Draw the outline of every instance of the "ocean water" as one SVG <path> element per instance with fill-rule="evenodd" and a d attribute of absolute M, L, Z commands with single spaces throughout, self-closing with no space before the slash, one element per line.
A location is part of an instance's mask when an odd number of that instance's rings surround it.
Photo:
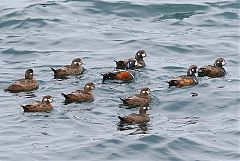
<path fill-rule="evenodd" d="M 0 131 L 0 161 L 33 161 L 48 160 L 55 161 L 78 160 L 98 161 L 102 160 L 135 161 L 224 161 L 240 160 L 240 107 L 240 85 L 239 14 L 240 2 L 236 0 L 200 0 L 196 1 L 184 0 L 134 0 L 54 0 L 50 1 L 42 0 L 0 0 Z M 119 97 L 126 97 L 139 92 L 142 87 L 149 87 L 152 91 L 153 100 L 148 111 L 151 121 L 145 126 L 135 125 L 119 127 L 117 115 L 126 115 L 139 110 L 119 108 L 120 101 Z M 226 77 L 214 79 L 201 78 L 198 85 L 181 89 L 173 88 L 168 88 L 166 81 L 176 76 L 185 74 L 188 67 L 193 64 L 200 66 L 211 64 L 219 57 L 225 57 L 226 63 L 225 68 L 227 72 Z M 121 84 L 113 83 L 102 84 L 100 74 L 114 69 L 115 65 L 114 61 L 134 56 L 136 52 L 141 49 L 147 50 L 146 68 L 138 71 L 134 82 Z M 14 80 L 22 78 L 27 68 L 32 68 L 41 87 L 34 92 L 12 94 L 3 90 Z M 96 83 L 95 98 L 93 102 L 64 105 L 61 92 L 67 93 L 83 87 L 85 83 L 91 81 Z M 62 81 L 54 79 L 50 67 L 58 68 L 71 62 L 73 58 L 83 58 L 86 71 L 81 77 L 72 77 Z M 20 105 L 41 99 L 45 95 L 52 95 L 54 110 L 47 113 L 24 113 Z M 197 97 L 192 97 L 192 93 L 197 93 Z"/>

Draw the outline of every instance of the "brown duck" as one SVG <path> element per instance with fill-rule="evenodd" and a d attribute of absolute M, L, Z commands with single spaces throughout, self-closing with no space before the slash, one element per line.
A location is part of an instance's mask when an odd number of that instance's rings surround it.
<path fill-rule="evenodd" d="M 83 73 L 84 69 L 82 66 L 83 63 L 81 59 L 79 58 L 77 58 L 73 60 L 71 64 L 72 65 L 67 65 L 59 69 L 50 68 L 53 70 L 54 74 L 54 78 L 64 79 L 65 78 L 68 76 L 73 75 L 79 75 Z"/>
<path fill-rule="evenodd" d="M 146 123 L 150 121 L 150 119 L 147 113 L 145 112 L 150 109 L 148 106 L 149 105 L 142 105 L 139 109 L 139 114 L 135 113 L 132 113 L 127 116 L 122 117 L 120 116 L 117 117 L 120 119 L 120 123 L 133 124 L 139 124 Z"/>
<path fill-rule="evenodd" d="M 63 93 L 61 94 L 65 97 L 65 101 L 66 103 L 79 102 L 91 101 L 94 100 L 94 96 L 92 92 L 92 91 L 95 87 L 94 83 L 90 82 L 85 85 L 83 90 L 76 90 L 76 91 L 69 94 L 65 94 Z"/>
<path fill-rule="evenodd" d="M 191 65 L 188 69 L 187 71 L 187 75 L 183 75 L 175 78 L 175 79 L 168 81 L 167 82 L 171 88 L 171 86 L 182 87 L 191 85 L 195 85 L 199 83 L 198 82 L 196 75 L 195 77 L 195 73 L 197 72 L 197 67 L 196 65 Z"/>
<path fill-rule="evenodd" d="M 33 103 L 26 105 L 22 105 L 24 112 L 47 112 L 53 109 L 53 106 L 51 105 L 52 99 L 52 97 L 48 95 L 49 96 L 44 96 L 42 100 L 43 101 L 37 101 Z"/>
<path fill-rule="evenodd" d="M 123 102 L 123 105 L 133 107 L 138 107 L 142 105 L 147 103 L 149 104 L 151 100 L 151 96 L 149 94 L 151 93 L 150 89 L 146 87 L 147 88 L 143 88 L 140 92 L 140 94 L 137 94 L 133 96 L 128 97 L 124 99 L 120 98 Z"/>
<path fill-rule="evenodd" d="M 226 75 L 226 72 L 224 68 L 223 67 L 226 63 L 224 59 L 223 58 L 219 58 L 215 61 L 214 65 L 210 65 L 199 68 L 198 72 L 198 76 L 201 77 L 207 76 L 213 78 L 222 77 Z"/>
<path fill-rule="evenodd" d="M 116 64 L 116 69 L 122 69 L 124 70 L 127 69 L 125 70 L 129 69 L 133 70 L 134 69 L 144 68 L 146 65 L 144 60 L 142 59 L 147 56 L 145 50 L 140 50 L 135 54 L 135 58 L 128 58 L 130 59 L 122 60 L 118 61 L 114 60 Z"/>
<path fill-rule="evenodd" d="M 6 90 L 7 91 L 15 93 L 20 92 L 25 92 L 34 90 L 38 89 L 39 86 L 37 80 L 33 78 L 33 70 L 31 69 L 27 69 L 25 73 L 25 78 L 23 79 L 16 80 L 16 82 L 15 82 L 9 86 Z"/>

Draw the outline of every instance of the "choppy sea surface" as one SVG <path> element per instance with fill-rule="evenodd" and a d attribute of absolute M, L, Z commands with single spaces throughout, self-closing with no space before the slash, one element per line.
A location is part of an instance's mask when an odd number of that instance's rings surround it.
<path fill-rule="evenodd" d="M 133 0 L 120 1 L 116 0 L 61 0 L 57 1 L 35 0 L 0 0 L 0 161 L 33 161 L 48 160 L 55 161 L 78 160 L 98 161 L 102 160 L 131 161 L 195 161 L 227 161 L 240 160 L 240 81 L 239 16 L 240 2 L 232 0 L 200 0 L 196 1 L 184 0 Z M 126 97 L 139 92 L 142 87 L 149 87 L 152 91 L 153 100 L 148 111 L 151 120 L 146 126 L 134 125 L 119 127 L 117 116 L 137 112 L 137 109 L 131 109 L 119 108 L 120 101 L 119 97 Z M 226 77 L 214 79 L 201 78 L 198 85 L 181 89 L 173 88 L 168 88 L 166 81 L 176 76 L 185 74 L 188 67 L 193 64 L 200 66 L 211 64 L 219 57 L 225 57 L 226 63 L 225 68 L 227 72 Z M 131 83 L 110 83 L 102 84 L 100 74 L 114 69 L 115 65 L 114 61 L 134 56 L 136 52 L 141 49 L 147 50 L 146 68 L 139 70 L 135 81 Z M 27 68 L 32 68 L 41 87 L 34 92 L 12 94 L 3 90 L 14 80 L 22 78 Z M 83 87 L 85 83 L 91 81 L 96 84 L 95 95 L 95 101 L 86 103 L 76 103 L 65 105 L 60 92 L 67 93 Z M 80 77 L 72 77 L 62 81 L 54 79 L 50 67 L 58 68 L 69 63 L 78 56 L 83 59 L 86 72 Z M 45 95 L 52 95 L 54 110 L 47 113 L 24 113 L 20 105 L 41 99 Z M 192 93 L 197 93 L 197 97 L 192 97 Z"/>

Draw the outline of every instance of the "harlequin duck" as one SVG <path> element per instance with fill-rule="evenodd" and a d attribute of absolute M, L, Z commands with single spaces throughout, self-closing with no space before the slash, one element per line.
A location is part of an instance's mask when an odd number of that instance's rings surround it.
<path fill-rule="evenodd" d="M 39 86 L 37 80 L 33 78 L 33 70 L 31 69 L 27 69 L 25 73 L 25 78 L 23 79 L 15 80 L 17 81 L 12 84 L 6 89 L 4 90 L 15 93 L 20 92 L 25 92 L 34 90 L 38 89 Z"/>
<path fill-rule="evenodd" d="M 183 75 L 175 78 L 175 79 L 168 81 L 167 82 L 171 88 L 171 86 L 182 87 L 191 85 L 195 85 L 198 84 L 198 81 L 195 75 L 195 74 L 197 71 L 197 67 L 196 65 L 192 65 L 188 68 L 187 73 L 187 75 Z"/>
<path fill-rule="evenodd" d="M 135 69 L 144 68 L 146 65 L 144 60 L 142 59 L 147 56 L 146 55 L 146 54 L 145 50 L 140 50 L 136 53 L 135 58 L 125 59 L 127 60 L 122 60 L 118 61 L 114 60 L 116 63 L 116 69 L 133 69 L 131 70 Z"/>
<path fill-rule="evenodd" d="M 103 78 L 102 82 L 105 82 L 107 80 L 115 80 L 126 81 L 130 81 L 134 79 L 134 75 L 135 75 L 134 71 L 129 70 L 125 71 L 127 70 L 115 70 L 104 74 L 100 74 L 104 77 Z"/>
<path fill-rule="evenodd" d="M 94 100 L 94 96 L 92 92 L 92 91 L 95 87 L 94 83 L 90 82 L 85 85 L 83 90 L 76 90 L 76 91 L 69 94 L 65 94 L 63 93 L 61 94 L 65 97 L 65 101 L 66 103 L 79 102 L 91 101 Z"/>
<path fill-rule="evenodd" d="M 79 75 L 83 73 L 84 69 L 82 66 L 83 63 L 81 59 L 79 58 L 74 59 L 71 64 L 72 65 L 67 65 L 59 69 L 50 68 L 53 70 L 54 74 L 54 78 L 64 79 L 65 78 L 70 75 Z"/>
<path fill-rule="evenodd" d="M 151 93 L 150 89 L 146 87 L 147 88 L 143 88 L 140 92 L 140 94 L 137 94 L 133 96 L 128 97 L 124 99 L 120 98 L 123 102 L 123 106 L 124 105 L 132 107 L 136 107 L 140 106 L 144 104 L 149 104 L 151 100 L 151 96 L 149 94 Z"/>
<path fill-rule="evenodd" d="M 222 58 L 218 58 L 215 62 L 213 66 L 211 65 L 206 66 L 199 68 L 198 72 L 198 76 L 201 77 L 207 76 L 213 78 L 222 77 L 226 75 L 226 72 L 224 68 L 223 67 L 226 63 L 224 59 Z"/>
<path fill-rule="evenodd" d="M 53 109 L 53 106 L 51 105 L 52 99 L 52 97 L 48 95 L 46 96 L 44 96 L 42 100 L 43 101 L 37 101 L 33 103 L 26 105 L 22 105 L 24 112 L 47 112 Z"/>
<path fill-rule="evenodd" d="M 123 116 L 118 116 L 119 120 L 120 118 L 120 123 L 133 124 L 139 124 L 146 123 L 150 121 L 150 119 L 147 113 L 145 112 L 150 109 L 148 106 L 149 105 L 144 105 L 146 104 L 142 105 L 139 109 L 139 114 L 135 113 L 132 113 L 127 116 L 121 117 Z"/>

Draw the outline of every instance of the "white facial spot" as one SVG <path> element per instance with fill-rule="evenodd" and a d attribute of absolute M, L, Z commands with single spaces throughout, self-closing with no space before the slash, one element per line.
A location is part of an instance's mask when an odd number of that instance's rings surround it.
<path fill-rule="evenodd" d="M 44 98 L 44 102 L 48 101 L 48 99 L 46 98 Z"/>
<path fill-rule="evenodd" d="M 190 70 L 189 74 L 192 75 L 192 70 Z"/>
<path fill-rule="evenodd" d="M 51 103 L 52 102 L 52 98 L 50 98 L 47 100 Z"/>
<path fill-rule="evenodd" d="M 85 87 L 90 88 L 90 86 L 88 85 Z"/>
<path fill-rule="evenodd" d="M 142 57 L 146 57 L 146 53 L 144 53 L 143 52 Z"/>
<path fill-rule="evenodd" d="M 91 86 L 91 89 L 94 89 L 95 87 L 96 86 Z"/>
<path fill-rule="evenodd" d="M 74 62 L 74 64 L 78 64 L 78 62 Z"/>
<path fill-rule="evenodd" d="M 146 92 L 147 91 L 143 91 L 141 92 L 145 94 Z"/>
<path fill-rule="evenodd" d="M 33 73 L 30 73 L 30 75 L 33 75 Z"/>
<path fill-rule="evenodd" d="M 143 107 L 144 110 L 149 110 L 151 108 L 149 107 Z"/>
<path fill-rule="evenodd" d="M 149 95 L 151 93 L 149 89 L 147 92 Z"/>
<path fill-rule="evenodd" d="M 222 63 L 222 65 L 225 65 L 226 64 L 224 60 Z"/>

